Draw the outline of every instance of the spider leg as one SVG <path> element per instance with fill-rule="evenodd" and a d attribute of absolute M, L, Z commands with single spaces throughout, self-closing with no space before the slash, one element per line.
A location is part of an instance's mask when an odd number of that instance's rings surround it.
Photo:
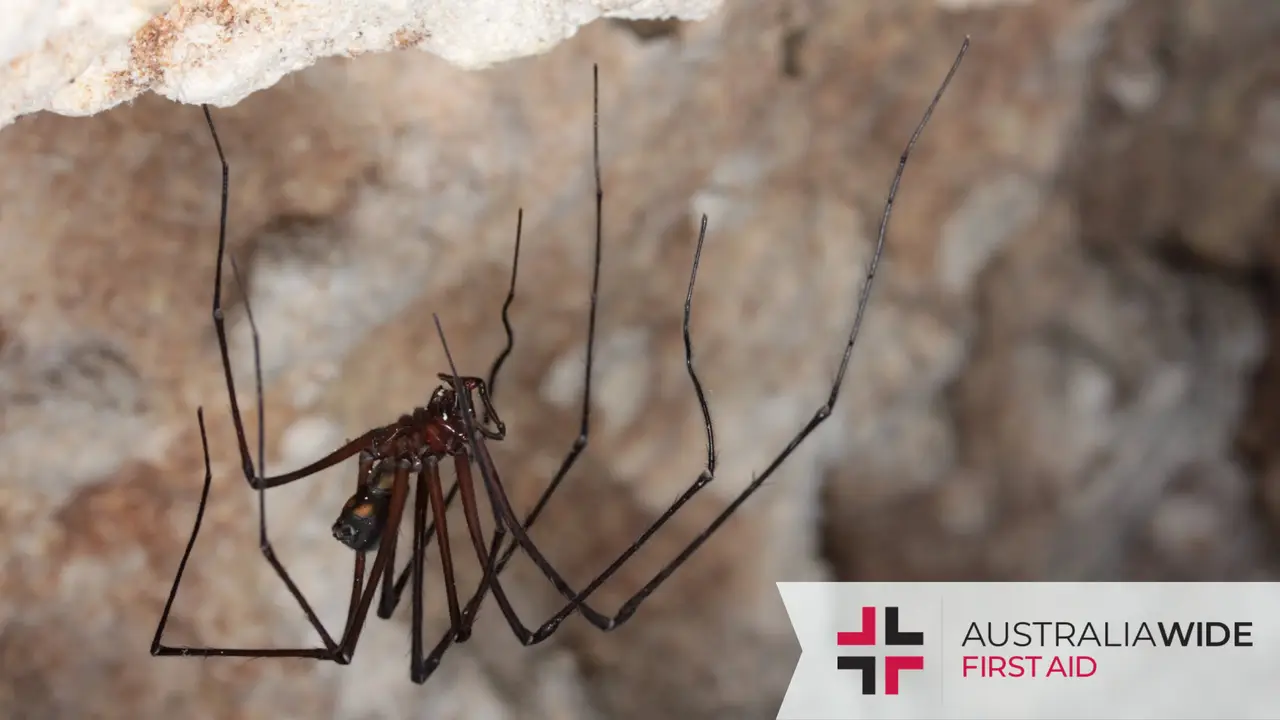
<path fill-rule="evenodd" d="M 385 566 L 380 581 L 381 588 L 378 606 L 376 610 L 378 617 L 385 620 L 390 618 L 399 600 L 399 595 L 395 589 L 395 561 L 397 548 L 393 545 L 388 551 L 390 558 Z M 413 548 L 416 554 L 416 539 L 418 518 L 417 495 L 415 495 L 415 520 L 414 532 L 415 536 Z M 410 563 L 404 568 L 407 574 L 411 569 L 415 558 L 411 554 Z"/>
<path fill-rule="evenodd" d="M 457 480 L 455 487 L 461 488 L 462 502 L 468 531 L 478 559 L 485 568 L 483 579 L 464 610 L 460 629 L 456 624 L 440 639 L 429 656 L 425 658 L 415 654 L 414 682 L 422 683 L 437 668 L 443 654 L 453 642 L 462 642 L 469 636 L 476 613 L 485 596 L 492 590 L 504 616 L 517 639 L 525 645 L 532 645 L 534 635 L 521 622 L 498 579 L 497 556 L 506 534 L 505 527 L 516 522 L 509 503 L 503 512 L 492 490 L 489 494 L 495 522 L 494 533 L 487 550 L 484 543 L 473 479 L 470 468 L 471 457 L 460 455 L 455 457 Z M 484 436 L 470 420 L 473 410 L 467 400 L 461 400 L 468 434 L 468 444 L 472 455 L 488 457 Z M 451 378 L 456 388 L 461 389 L 462 383 L 455 373 Z M 439 331 L 439 321 L 437 316 L 435 320 Z"/>
<path fill-rule="evenodd" d="M 506 526 L 516 521 L 508 503 L 505 509 L 496 501 L 493 492 L 489 491 L 490 505 L 494 513 L 495 531 L 489 550 L 485 548 L 480 523 L 474 481 L 470 468 L 471 458 L 459 456 L 455 460 L 456 470 L 462 490 L 464 510 L 473 547 L 480 562 L 485 568 L 485 574 L 473 604 L 469 603 L 464 622 L 472 622 L 485 593 L 491 588 L 501 611 L 516 638 L 528 646 L 532 634 L 523 624 L 516 613 L 498 579 L 497 552 L 506 533 Z M 477 437 L 475 452 L 477 465 L 480 457 L 489 457 L 483 436 Z"/>
<path fill-rule="evenodd" d="M 583 451 L 587 448 L 589 441 L 592 371 L 593 366 L 602 248 L 602 221 L 603 193 L 599 145 L 599 84 L 598 65 L 593 65 L 593 169 L 595 185 L 595 213 L 596 217 L 586 354 L 583 377 L 583 391 L 578 434 L 561 464 L 521 524 L 522 532 L 530 529 Z M 518 545 L 518 537 L 506 547 L 497 565 L 497 571 L 501 572 L 510 561 Z"/>
<path fill-rule="evenodd" d="M 389 505 L 377 552 L 368 576 L 371 582 L 361 590 L 357 585 L 352 594 L 352 606 L 348 612 L 348 618 L 341 641 L 332 659 L 341 664 L 348 664 L 354 652 L 371 608 L 374 596 L 382 585 L 390 579 L 385 568 L 391 563 L 396 540 L 403 517 L 408 495 L 409 475 L 411 463 L 405 459 L 396 463 Z M 356 584 L 364 574 L 364 554 L 357 552 Z"/>
<path fill-rule="evenodd" d="M 416 660 L 423 654 L 424 594 L 425 560 L 428 538 L 426 533 L 427 521 L 427 493 L 425 489 L 423 476 L 420 471 L 415 495 L 415 505 L 413 551 L 406 572 L 412 572 L 413 587 L 411 593 L 411 661 L 410 670 L 411 680 L 420 684 L 426 680 L 418 681 Z M 451 617 L 451 626 L 456 627 L 456 622 L 452 622 L 455 616 L 456 594 L 451 587 L 451 595 L 449 599 Z M 428 462 L 433 469 L 437 461 L 432 457 Z M 448 568 L 451 581 L 452 566 L 450 561 Z M 444 532 L 445 525 L 441 523 L 437 526 Z M 389 617 L 389 613 L 383 616 L 380 610 L 381 617 Z M 448 555 L 442 551 L 442 558 Z M 395 596 L 398 601 L 398 591 Z M 441 548 L 447 547 L 442 543 Z"/>
<path fill-rule="evenodd" d="M 496 392 L 496 381 L 501 368 L 513 348 L 514 342 L 514 333 L 509 317 L 509 310 L 514 300 L 515 293 L 522 232 L 523 209 L 519 208 L 517 218 L 517 225 L 509 288 L 501 310 L 501 319 L 506 333 L 506 344 L 492 363 L 488 376 L 487 385 L 490 393 Z M 485 421 L 490 418 L 486 414 Z"/>
<path fill-rule="evenodd" d="M 414 560 L 412 557 L 410 563 L 405 567 L 395 581 L 389 599 L 384 591 L 378 611 L 379 618 L 389 619 L 394 612 L 411 578 Z M 456 479 L 444 497 L 443 503 L 446 511 L 451 507 L 459 493 L 460 489 Z M 437 531 L 437 524 L 431 520 L 425 527 L 423 534 L 424 552 Z"/>
<path fill-rule="evenodd" d="M 454 487 L 460 488 L 467 529 L 480 562 L 485 568 L 485 575 L 463 611 L 460 619 L 453 615 L 453 608 L 451 604 L 451 627 L 437 642 L 430 653 L 424 657 L 421 651 L 420 637 L 421 629 L 420 611 L 415 610 L 412 679 L 417 684 L 423 684 L 438 667 L 444 653 L 453 643 L 466 641 L 470 636 L 478 607 L 489 591 L 493 590 L 499 604 L 509 621 L 515 617 L 515 612 L 497 578 L 495 559 L 499 548 L 505 536 L 505 530 L 500 519 L 495 524 L 494 534 L 487 549 L 485 548 L 468 455 L 455 456 L 455 466 L 458 476 Z M 415 587 L 415 604 L 420 603 L 420 590 Z M 435 478 L 438 484 L 438 470 Z"/>
<path fill-rule="evenodd" d="M 444 499 L 437 458 L 429 457 L 419 475 L 419 492 L 425 494 L 430 504 L 437 536 L 437 546 L 441 561 L 451 627 L 462 636 L 458 640 L 465 641 L 465 635 L 469 635 L 469 628 L 464 631 L 451 550 L 446 517 L 447 508 Z M 426 547 L 424 537 L 424 544 L 417 563 L 421 566 Z M 422 577 L 420 572 L 414 584 L 421 584 Z"/>
<path fill-rule="evenodd" d="M 500 370 L 514 347 L 514 333 L 509 314 L 515 295 L 522 234 L 523 212 L 522 207 L 517 213 L 517 224 L 509 288 L 501 309 L 501 319 L 506 333 L 506 343 L 491 365 L 487 380 L 476 384 L 484 409 L 484 423 L 494 422 L 495 432 L 490 436 L 500 441 L 505 435 L 506 429 L 490 399 Z M 379 618 L 387 619 L 392 615 L 411 576 L 412 565 L 405 567 L 396 580 L 389 596 L 384 594 L 378 609 Z M 451 508 L 460 490 L 456 479 L 444 497 L 444 508 Z M 429 545 L 433 536 L 436 523 L 432 522 L 425 530 L 425 542 Z"/>
<path fill-rule="evenodd" d="M 244 288 L 234 256 L 229 257 L 236 283 L 241 289 L 250 326 L 255 359 L 255 381 L 258 394 L 259 446 L 259 467 L 256 472 L 250 455 L 232 372 L 225 326 L 225 315 L 221 300 L 224 257 L 228 257 L 226 252 L 229 196 L 229 167 L 208 107 L 204 105 L 203 110 L 221 164 L 222 182 L 218 249 L 216 259 L 214 296 L 212 306 L 212 316 L 217 337 L 233 422 L 245 477 L 251 488 L 258 490 L 287 484 L 310 476 L 349 459 L 370 443 L 380 430 L 375 429 L 348 443 L 321 459 L 301 469 L 272 478 L 265 477 L 262 460 L 264 411 L 262 403 L 262 382 L 259 335 L 253 317 L 248 295 Z"/>
<path fill-rule="evenodd" d="M 695 255 L 683 320 L 687 372 L 695 388 L 707 430 L 708 466 L 680 497 L 650 525 L 640 537 L 581 592 L 575 593 L 544 557 L 515 518 L 501 481 L 471 419 L 471 410 L 464 396 L 460 396 L 464 405 L 462 416 L 487 489 L 494 504 L 501 512 L 515 540 L 544 574 L 569 601 L 561 610 L 546 621 L 529 639 L 520 638 L 525 645 L 539 642 L 554 633 L 566 617 L 576 610 L 589 622 L 604 631 L 613 630 L 631 618 L 642 603 L 704 544 L 770 477 L 831 413 L 837 401 L 869 300 L 875 274 L 886 243 L 888 226 L 896 194 L 910 154 L 968 50 L 970 40 L 966 37 L 953 63 L 900 156 L 882 215 L 876 245 L 857 302 L 854 319 L 842 355 L 840 365 L 826 401 L 768 465 L 728 506 L 671 561 L 660 570 L 611 617 L 605 616 L 585 604 L 586 598 L 602 585 L 695 495 L 709 484 L 714 477 L 713 433 L 709 410 L 692 362 L 692 347 L 689 330 L 692 296 L 705 228 L 705 219 Z M 437 329 L 452 370 L 452 360 L 437 316 Z"/>
<path fill-rule="evenodd" d="M 518 520 L 484 443 L 484 435 L 473 421 L 474 413 L 468 394 L 463 391 L 438 315 L 432 315 L 451 371 L 461 407 L 461 415 L 466 429 L 468 445 L 480 468 L 485 487 L 495 513 L 498 529 L 504 526 L 513 533 L 520 545 L 565 597 L 572 600 L 577 594 L 549 563 L 533 543 Z M 501 603 L 501 588 L 496 579 L 498 566 L 495 556 L 481 559 L 486 565 L 486 575 L 477 594 L 477 605 L 488 587 L 492 586 Z M 550 632 L 539 638 L 528 632 L 515 616 L 504 607 L 504 613 L 521 643 L 528 645 L 545 638 Z M 464 506 L 471 503 L 466 502 L 471 483 L 463 481 L 470 478 L 470 468 L 459 464 L 459 485 L 463 486 Z M 473 539 L 479 552 L 482 544 L 477 539 Z M 577 607 L 586 615 L 590 610 L 584 607 Z"/>
<path fill-rule="evenodd" d="M 385 536 L 380 543 L 380 551 L 385 550 L 388 558 L 384 566 L 379 579 L 370 578 L 381 585 L 377 615 L 383 619 L 389 619 L 399 598 L 393 587 L 395 559 L 398 547 L 399 533 L 395 532 Z M 367 453 L 361 453 L 361 461 L 372 457 Z M 415 503 L 415 523 L 417 523 L 417 516 L 418 510 Z M 416 504 L 423 500 L 415 497 Z M 415 524 L 414 532 L 416 536 L 417 525 Z M 410 567 L 414 558 L 411 557 Z M 364 473 L 360 477 L 367 477 Z"/>
<path fill-rule="evenodd" d="M 473 391 L 478 394 L 484 419 L 477 426 L 478 430 L 488 439 L 499 441 L 505 439 L 506 428 L 493 405 L 484 379 L 473 376 L 461 376 L 456 378 L 448 373 L 437 373 L 437 377 L 443 382 L 460 386 L 462 390 L 469 393 Z M 487 425 L 492 422 L 492 428 Z"/>
<path fill-rule="evenodd" d="M 200 499 L 192 531 L 182 556 L 151 644 L 150 651 L 152 656 L 212 656 L 235 657 L 293 657 L 327 659 L 336 647 L 321 625 L 317 626 L 327 647 L 322 648 L 229 648 L 170 646 L 162 644 L 162 638 L 188 562 L 201 527 L 208 500 L 212 479 L 207 437 L 202 408 L 197 408 L 197 417 L 204 454 L 205 475 Z"/>
<path fill-rule="evenodd" d="M 307 657 L 331 660 L 343 664 L 349 661 L 372 599 L 373 585 L 361 594 L 365 558 L 363 552 L 356 555 L 351 604 L 341 642 L 335 642 L 276 555 L 268 537 L 265 506 L 265 488 L 303 478 L 321 469 L 318 465 L 331 466 L 357 453 L 363 443 L 372 438 L 374 430 L 331 454 L 308 473 L 296 472 L 272 482 L 263 481 L 265 449 L 265 418 L 259 336 L 248 295 L 244 292 L 246 316 L 250 326 L 254 359 L 258 428 L 258 466 L 255 470 L 249 450 L 232 374 L 221 298 L 223 262 L 225 256 L 229 198 L 229 167 L 208 106 L 202 107 L 220 161 L 222 182 L 219 224 L 219 236 L 212 313 L 228 394 L 228 398 L 246 480 L 258 493 L 259 545 L 261 553 L 288 590 L 322 640 L 324 648 L 263 649 L 165 646 L 160 641 L 206 510 L 212 478 L 207 435 L 201 408 L 197 414 L 205 465 L 205 479 L 195 522 L 154 636 L 151 651 L 153 655 L 272 657 Z M 407 489 L 407 474 L 393 489 L 391 508 L 392 523 L 386 529 L 391 537 L 398 527 Z M 389 560 L 385 547 L 380 549 L 374 564 L 374 577 Z M 243 289 L 238 267 L 233 256 L 230 260 L 235 281 Z M 361 479 L 369 467 L 362 457 Z"/>
<path fill-rule="evenodd" d="M 424 683 L 429 674 L 421 671 L 421 659 L 424 653 L 423 646 L 425 560 L 428 541 L 427 509 L 430 504 L 435 521 L 431 527 L 440 529 L 438 548 L 441 558 L 450 618 L 450 638 L 459 631 L 462 622 L 452 561 L 448 539 L 445 515 L 446 509 L 438 469 L 438 458 L 428 456 L 419 471 L 415 496 L 414 549 L 410 564 L 413 584 L 411 600 L 411 659 L 410 672 L 411 680 L 418 684 Z"/>
<path fill-rule="evenodd" d="M 212 313 L 229 394 L 229 400 L 246 480 L 258 491 L 259 519 L 259 547 L 264 557 L 287 588 L 323 641 L 324 649 L 283 650 L 284 656 L 325 657 L 338 650 L 334 641 L 276 556 L 268 538 L 265 511 L 265 500 L 261 485 L 255 482 L 256 472 L 250 456 L 231 371 L 221 299 L 223 259 L 225 255 L 229 196 L 229 167 L 208 107 L 203 105 L 204 115 L 212 136 L 221 166 L 221 194 L 219 224 L 219 239 Z M 206 478 L 193 530 L 152 645 L 152 654 L 249 654 L 256 651 L 246 650 L 209 648 L 167 648 L 160 643 L 161 634 L 192 548 L 197 537 L 206 507 L 211 480 L 207 435 L 201 410 L 198 415 L 206 469 Z M 246 311 L 252 332 L 258 400 L 258 438 L 260 467 L 264 456 L 264 438 L 259 335 L 246 297 Z M 238 282 L 239 275 L 233 259 L 232 266 Z M 278 651 L 264 651 L 274 655 Z"/>
<path fill-rule="evenodd" d="M 162 637 L 190 556 L 201 528 L 211 487 L 212 477 L 207 437 L 202 408 L 198 408 L 197 417 L 201 438 L 205 471 L 201 495 L 192 531 L 182 556 L 152 641 L 150 652 L 155 656 L 254 657 L 293 657 L 340 661 L 336 654 L 338 648 L 317 618 L 313 623 L 322 638 L 326 647 L 318 648 L 243 648 L 170 646 L 162 644 Z M 354 614 L 362 580 L 365 557 L 363 553 L 358 553 L 356 558 L 351 601 L 348 610 L 348 628 Z M 286 579 L 286 584 L 292 588 L 292 582 Z"/>
<path fill-rule="evenodd" d="M 684 330 L 687 368 L 698 398 L 706 430 L 708 469 L 632 546 L 582 592 L 574 591 L 537 548 L 527 533 L 526 527 L 516 519 L 504 487 L 477 427 L 470 422 L 472 411 L 462 394 L 458 396 L 464 403 L 462 417 L 472 436 L 473 450 L 493 506 L 500 515 L 500 522 L 507 525 L 515 539 L 497 566 L 499 572 L 517 545 L 522 547 L 543 573 L 570 602 L 563 614 L 558 614 L 534 631 L 529 631 L 512 612 L 503 611 L 515 635 L 525 646 L 539 642 L 552 635 L 566 616 L 576 609 L 591 623 L 604 630 L 612 629 L 616 624 L 614 620 L 582 602 L 610 577 L 663 525 L 686 503 L 712 479 L 715 462 L 713 425 L 701 383 L 693 369 L 689 325 L 694 287 L 707 227 L 707 219 L 704 215 L 701 223 L 685 305 Z M 453 362 L 437 316 L 436 323 L 452 373 Z"/>

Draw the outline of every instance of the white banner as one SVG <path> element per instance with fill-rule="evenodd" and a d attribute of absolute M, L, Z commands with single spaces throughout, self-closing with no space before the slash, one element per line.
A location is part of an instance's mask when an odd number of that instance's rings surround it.
<path fill-rule="evenodd" d="M 783 720 L 994 718 L 1108 718 L 1215 719 L 1280 718 L 1280 583 L 777 583 L 803 652 L 778 715 Z"/>

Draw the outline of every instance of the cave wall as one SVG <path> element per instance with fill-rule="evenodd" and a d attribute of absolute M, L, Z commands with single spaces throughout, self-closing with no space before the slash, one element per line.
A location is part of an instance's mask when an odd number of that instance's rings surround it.
<path fill-rule="evenodd" d="M 690 330 L 716 428 L 719 477 L 595 597 L 604 610 L 618 606 L 766 466 L 827 396 L 898 154 L 967 33 L 973 47 L 907 167 L 866 324 L 833 416 L 625 628 L 603 635 L 575 617 L 547 644 L 522 649 L 489 603 L 471 642 L 453 649 L 427 686 L 408 683 L 408 613 L 370 622 L 350 668 L 301 661 L 151 659 L 146 651 L 199 499 L 202 466 L 194 408 L 204 406 L 215 475 L 208 513 L 166 640 L 173 643 L 312 645 L 315 633 L 257 552 L 256 499 L 243 483 L 209 311 L 218 217 L 219 168 L 200 110 L 148 94 L 89 118 L 28 114 L 0 132 L 0 707 L 8 717 L 653 717 L 772 717 L 799 654 L 773 583 L 801 579 L 1234 579 L 1274 577 L 1273 527 L 1280 490 L 1276 287 L 1280 128 L 1280 16 L 1256 2 L 1047 1 L 1007 3 L 730 3 L 701 22 L 594 22 L 547 53 L 472 71 L 412 50 L 324 60 L 213 114 L 231 165 L 229 244 L 245 274 L 246 292 L 228 289 L 231 349 L 242 405 L 254 407 L 246 293 L 261 332 L 269 473 L 296 467 L 426 399 L 446 365 L 430 316 L 439 313 L 461 371 L 482 373 L 504 342 L 500 320 L 518 207 L 525 209 L 519 289 L 512 313 L 517 339 L 496 396 L 511 435 L 494 452 L 517 506 L 529 507 L 576 437 L 594 224 L 590 65 L 599 62 L 605 235 L 590 447 L 531 535 L 577 586 L 606 566 L 698 473 L 705 461 L 701 417 L 684 369 L 680 318 L 700 213 L 711 217 Z M 272 538 L 279 555 L 333 633 L 345 613 L 351 558 L 328 531 L 355 478 L 346 465 L 267 495 Z M 521 560 L 503 578 L 529 625 L 558 608 L 556 590 Z M 429 642 L 446 626 L 444 597 L 436 580 L 428 593 Z M 473 587 L 479 568 L 462 551 L 461 586 Z M 455 550 L 467 549 L 460 516 L 453 523 Z"/>

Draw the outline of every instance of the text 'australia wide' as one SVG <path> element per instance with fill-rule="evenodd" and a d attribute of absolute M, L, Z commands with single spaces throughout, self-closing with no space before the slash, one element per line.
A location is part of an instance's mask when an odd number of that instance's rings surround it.
<path fill-rule="evenodd" d="M 1101 622 L 1041 621 L 970 623 L 962 643 L 962 647 L 1176 647 L 1252 647 L 1252 622 L 1208 621 Z"/>

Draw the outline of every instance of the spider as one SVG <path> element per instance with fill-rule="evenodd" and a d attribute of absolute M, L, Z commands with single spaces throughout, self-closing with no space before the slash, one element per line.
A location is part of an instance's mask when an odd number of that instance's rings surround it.
<path fill-rule="evenodd" d="M 508 314 L 515 293 L 523 215 L 518 213 L 510 284 L 501 315 L 507 341 L 484 379 L 458 374 L 438 315 L 432 315 L 449 367 L 426 404 L 387 425 L 370 430 L 303 468 L 269 478 L 262 475 L 264 446 L 262 381 L 257 328 L 246 297 L 246 313 L 253 339 L 258 426 L 256 468 L 248 444 L 231 371 L 221 298 L 226 240 L 229 168 L 208 107 L 203 110 L 221 163 L 222 183 L 219 237 L 212 313 L 245 480 L 258 493 L 260 550 L 320 636 L 322 648 L 237 648 L 170 646 L 160 642 L 206 510 L 212 479 L 203 408 L 196 410 L 206 471 L 195 520 L 152 641 L 151 654 L 161 656 L 300 657 L 350 664 L 379 587 L 378 617 L 389 618 L 411 581 L 411 680 L 421 685 L 434 672 L 450 645 L 469 639 L 477 610 L 491 592 L 514 635 L 526 647 L 547 639 L 575 612 L 602 631 L 612 631 L 632 618 L 642 603 L 705 543 L 832 413 L 857 339 L 885 243 L 894 200 L 910 154 L 969 49 L 968 36 L 904 148 L 892 178 L 875 245 L 837 371 L 826 400 L 781 451 L 712 522 L 611 616 L 594 608 L 586 601 L 691 499 L 714 479 L 716 461 L 714 430 L 703 387 L 694 368 L 690 326 L 693 297 L 708 221 L 702 216 L 683 309 L 682 328 L 686 371 L 696 396 L 705 429 L 706 466 L 697 478 L 628 548 L 581 590 L 574 590 L 538 549 L 527 533 L 589 442 L 591 383 L 602 238 L 603 195 L 599 155 L 598 68 L 593 68 L 593 157 L 596 221 L 579 435 L 531 510 L 518 519 L 486 443 L 505 439 L 506 429 L 491 399 L 499 372 L 515 341 Z M 355 561 L 347 616 L 341 636 L 335 641 L 272 550 L 265 519 L 265 490 L 314 475 L 356 456 L 356 489 L 333 523 L 333 536 L 354 551 Z M 498 578 L 517 550 L 522 549 L 567 601 L 562 608 L 532 630 L 518 617 Z M 445 513 L 460 495 L 469 540 L 485 574 L 464 606 L 458 593 Z M 450 626 L 429 652 L 423 646 L 424 561 L 433 537 L 441 560 Z M 408 502 L 411 475 L 415 478 L 411 560 L 397 578 L 395 572 L 397 537 Z M 471 464 L 475 464 L 495 522 L 491 538 L 485 540 Z M 457 478 L 447 494 L 443 490 L 439 464 L 451 457 Z M 239 269 L 231 257 L 233 280 L 241 285 Z M 371 568 L 367 568 L 367 553 L 376 552 Z"/>

